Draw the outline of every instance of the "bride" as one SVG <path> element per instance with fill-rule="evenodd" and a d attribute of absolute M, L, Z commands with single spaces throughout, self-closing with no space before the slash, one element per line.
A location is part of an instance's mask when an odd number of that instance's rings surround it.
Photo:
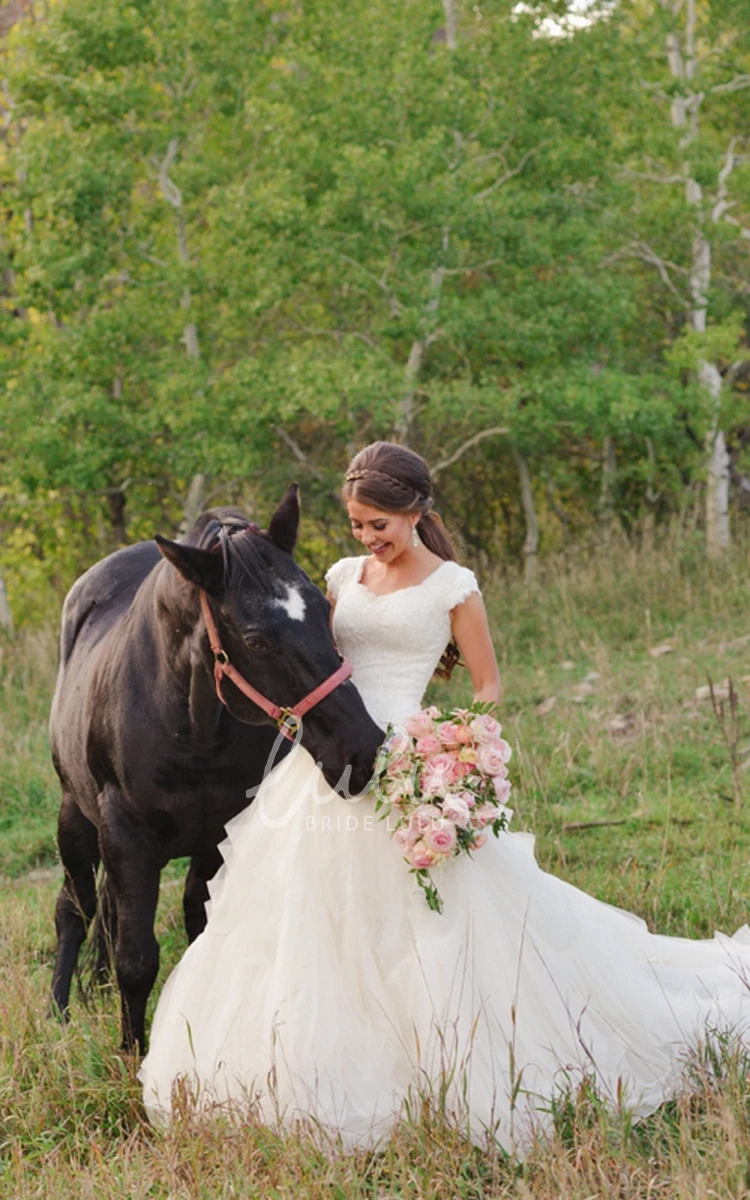
<path fill-rule="evenodd" d="M 715 1030 L 745 1031 L 750 1015 L 750 930 L 702 941 L 653 935 L 638 917 L 602 903 L 537 867 L 529 833 L 501 833 L 473 857 L 455 858 L 440 877 L 443 913 L 431 912 L 367 794 L 347 800 L 329 789 L 308 753 L 299 745 L 267 775 L 253 803 L 227 826 L 223 867 L 211 885 L 207 927 L 174 969 L 159 1000 L 141 1076 L 147 1110 L 154 1121 L 168 1120 L 177 1094 L 200 1108 L 226 1105 L 282 1127 L 311 1122 L 347 1147 L 375 1145 L 386 1136 L 406 1102 L 430 1094 L 479 1145 L 489 1132 L 507 1151 L 522 1151 L 557 1090 L 587 1075 L 613 1104 L 626 1103 L 637 1117 L 655 1110 L 677 1085 L 687 1048 Z M 431 505 L 430 476 L 422 459 L 402 446 L 376 442 L 353 458 L 342 490 L 353 533 L 368 554 L 341 559 L 326 574 L 336 643 L 353 664 L 353 678 L 371 715 L 382 727 L 415 713 L 434 668 L 450 669 L 460 653 L 468 667 L 476 700 L 499 701 L 500 683 L 482 601 L 473 572 L 459 565 Z"/>

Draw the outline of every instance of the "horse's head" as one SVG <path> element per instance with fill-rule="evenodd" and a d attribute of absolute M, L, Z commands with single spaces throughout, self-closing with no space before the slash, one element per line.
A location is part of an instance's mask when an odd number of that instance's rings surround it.
<path fill-rule="evenodd" d="M 290 485 L 264 532 L 235 509 L 215 509 L 201 515 L 184 543 L 155 538 L 162 554 L 188 583 L 195 585 L 194 603 L 197 608 L 200 588 L 205 593 L 222 648 L 235 670 L 262 696 L 281 709 L 292 707 L 336 673 L 340 663 L 329 628 L 329 607 L 323 595 L 292 558 L 299 518 L 297 486 Z M 363 790 L 371 777 L 374 758 L 383 734 L 369 716 L 354 685 L 347 678 L 316 703 L 303 718 L 301 741 L 321 766 L 329 785 L 355 793 Z M 226 707 L 236 719 L 249 724 L 269 723 L 272 719 L 225 675 L 220 688 Z M 201 620 L 200 653 L 206 669 L 213 672 L 213 658 L 205 625 Z"/>

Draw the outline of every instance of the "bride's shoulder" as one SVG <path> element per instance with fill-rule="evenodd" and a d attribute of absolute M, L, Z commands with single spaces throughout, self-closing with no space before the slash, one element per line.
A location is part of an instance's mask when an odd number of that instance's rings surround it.
<path fill-rule="evenodd" d="M 442 605 L 450 611 L 462 603 L 473 593 L 481 594 L 478 582 L 474 573 L 471 569 L 451 560 L 447 560 L 436 575 Z"/>
<path fill-rule="evenodd" d="M 329 593 L 335 600 L 342 585 L 356 578 L 366 556 L 357 555 L 341 558 L 329 568 L 325 575 L 325 581 Z"/>

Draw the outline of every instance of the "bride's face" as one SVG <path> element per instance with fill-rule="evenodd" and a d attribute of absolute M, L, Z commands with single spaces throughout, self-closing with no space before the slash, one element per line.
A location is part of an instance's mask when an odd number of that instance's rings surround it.
<path fill-rule="evenodd" d="M 387 563 L 393 561 L 410 548 L 412 541 L 412 532 L 414 525 L 414 516 L 405 513 L 389 512 L 370 507 L 355 500 L 349 500 L 347 504 L 351 530 L 355 538 L 375 557 Z"/>

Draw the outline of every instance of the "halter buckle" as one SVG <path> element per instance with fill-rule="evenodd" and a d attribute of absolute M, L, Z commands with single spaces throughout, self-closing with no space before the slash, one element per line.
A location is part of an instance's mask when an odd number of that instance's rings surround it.
<path fill-rule="evenodd" d="M 282 706 L 276 721 L 277 726 L 283 735 L 293 740 L 302 724 L 302 718 L 288 707 Z"/>

